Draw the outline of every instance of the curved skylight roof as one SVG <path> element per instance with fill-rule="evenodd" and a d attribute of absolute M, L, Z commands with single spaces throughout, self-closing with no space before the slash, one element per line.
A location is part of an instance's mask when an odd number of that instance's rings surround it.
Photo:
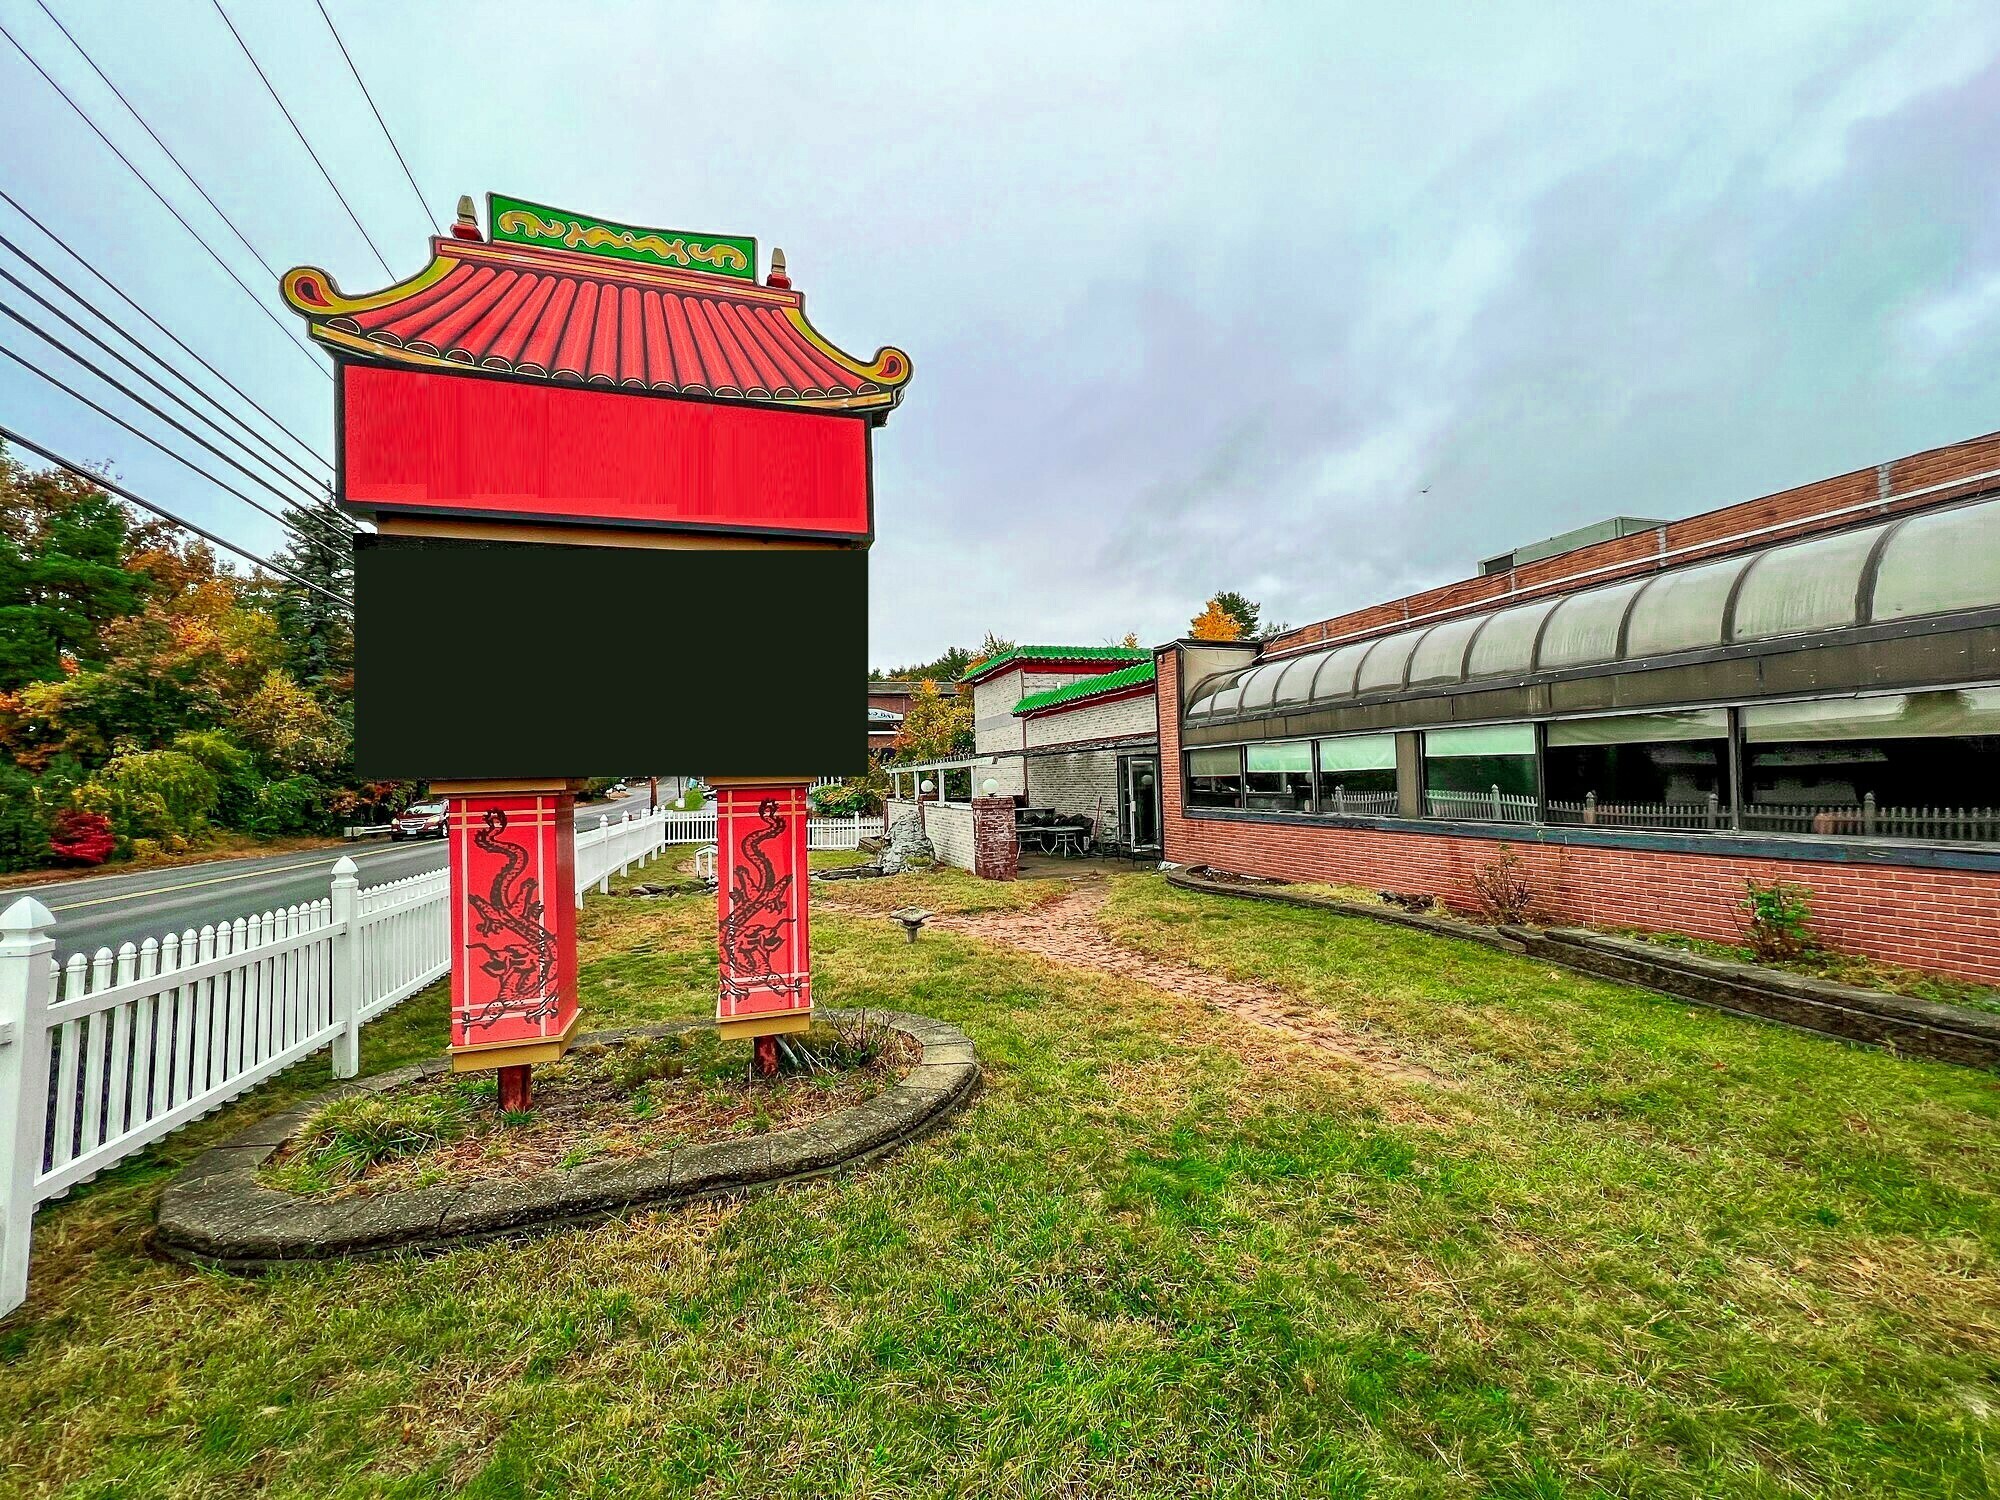
<path fill-rule="evenodd" d="M 1475 614 L 1232 669 L 1207 678 L 1194 689 L 1187 717 L 1196 720 L 1306 711 L 1367 697 L 1642 661 L 1652 657 L 2000 605 L 2000 499 L 1989 499 Z"/>

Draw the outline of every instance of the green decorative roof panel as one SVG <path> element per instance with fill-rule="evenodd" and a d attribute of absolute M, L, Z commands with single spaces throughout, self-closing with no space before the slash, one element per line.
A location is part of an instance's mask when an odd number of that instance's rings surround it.
<path fill-rule="evenodd" d="M 1014 715 L 1021 716 L 1056 707 L 1066 706 L 1143 687 L 1156 681 L 1156 664 L 1149 659 L 1124 669 L 1080 678 L 1072 683 L 1024 697 L 1012 710 Z"/>
<path fill-rule="evenodd" d="M 1145 648 L 1028 645 L 1015 647 L 975 664 L 962 675 L 960 682 L 972 682 L 1013 665 L 1029 662 L 1090 662 L 1127 663 L 1150 662 L 1153 654 Z"/>

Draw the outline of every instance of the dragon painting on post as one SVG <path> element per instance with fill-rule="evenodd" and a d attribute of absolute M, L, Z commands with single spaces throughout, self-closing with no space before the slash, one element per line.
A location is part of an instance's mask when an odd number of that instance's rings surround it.
<path fill-rule="evenodd" d="M 453 903 L 453 1048 L 474 1050 L 558 1043 L 573 1020 L 575 1008 L 573 964 L 574 897 L 563 899 L 572 888 L 572 800 L 567 791 L 453 796 L 448 835 L 454 885 L 465 890 L 464 901 Z"/>
<path fill-rule="evenodd" d="M 717 778 L 719 1020 L 727 1029 L 731 1022 L 755 1021 L 760 1032 L 777 1018 L 793 1019 L 802 1028 L 810 1012 L 810 953 L 805 882 L 807 815 L 805 784 L 732 784 Z"/>

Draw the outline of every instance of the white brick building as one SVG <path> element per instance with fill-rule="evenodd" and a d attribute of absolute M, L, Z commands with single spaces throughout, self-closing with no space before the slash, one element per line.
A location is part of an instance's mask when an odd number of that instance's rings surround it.
<path fill-rule="evenodd" d="M 1090 819 L 1098 844 L 1158 846 L 1158 728 L 1151 653 L 1128 648 L 1022 647 L 977 666 L 966 676 L 973 692 L 976 755 L 991 758 L 992 766 L 975 772 L 982 790 L 987 779 L 998 783 L 997 795 L 1016 797 L 1026 809 L 1052 809 L 1066 818 Z"/>

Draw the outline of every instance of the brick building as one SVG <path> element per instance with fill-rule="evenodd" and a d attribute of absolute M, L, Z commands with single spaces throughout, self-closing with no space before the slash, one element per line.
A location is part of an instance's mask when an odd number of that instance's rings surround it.
<path fill-rule="evenodd" d="M 1489 560 L 1480 576 L 1336 617 L 1255 645 L 1178 642 L 1155 652 L 1165 858 L 1180 864 L 1434 894 L 1462 910 L 1474 906 L 1471 878 L 1505 847 L 1515 854 L 1545 918 L 1734 938 L 1748 879 L 1808 886 L 1819 935 L 1838 948 L 2000 983 L 2000 433 L 1672 522 L 1629 519 Z"/>
<path fill-rule="evenodd" d="M 867 684 L 868 752 L 871 758 L 880 758 L 892 749 L 912 697 L 917 690 L 917 683 L 877 678 Z"/>

